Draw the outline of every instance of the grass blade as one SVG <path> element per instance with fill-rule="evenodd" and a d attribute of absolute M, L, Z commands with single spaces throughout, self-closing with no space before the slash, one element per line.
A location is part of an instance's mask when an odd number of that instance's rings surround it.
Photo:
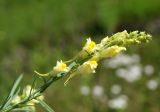
<path fill-rule="evenodd" d="M 19 92 L 19 90 L 18 87 L 23 77 L 23 75 L 20 75 L 15 81 L 9 94 L 1 107 L 1 109 L 4 108 L 9 105 L 11 101 L 15 94 L 16 92 L 17 94 L 17 88 Z"/>
<path fill-rule="evenodd" d="M 14 84 L 9 95 L 9 96 L 13 96 L 17 89 L 23 77 L 23 75 L 20 75 L 14 83 Z"/>

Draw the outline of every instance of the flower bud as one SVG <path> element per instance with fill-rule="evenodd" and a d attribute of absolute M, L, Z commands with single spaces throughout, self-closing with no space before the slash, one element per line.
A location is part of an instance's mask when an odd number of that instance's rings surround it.
<path fill-rule="evenodd" d="M 11 102 L 12 104 L 16 104 L 20 102 L 21 101 L 21 97 L 19 96 L 15 96 Z"/>
<path fill-rule="evenodd" d="M 112 46 L 107 48 L 96 54 L 97 56 L 98 57 L 103 58 L 107 58 L 112 57 L 116 55 L 122 51 L 125 51 L 127 49 L 125 47 L 121 47 L 114 45 L 116 46 Z"/>
<path fill-rule="evenodd" d="M 108 36 L 106 37 L 101 40 L 101 44 L 104 45 L 108 42 L 109 39 Z"/>
<path fill-rule="evenodd" d="M 96 43 L 95 42 L 90 39 L 92 38 L 88 38 L 86 43 L 84 47 L 83 46 L 83 50 L 87 51 L 89 53 L 93 52 L 95 47 L 96 47 Z"/>
<path fill-rule="evenodd" d="M 53 68 L 54 72 L 58 73 L 63 72 L 68 72 L 69 70 L 69 69 L 65 63 L 63 63 L 62 59 L 61 61 L 57 61 L 57 63 L 55 67 Z"/>
<path fill-rule="evenodd" d="M 35 99 L 32 100 L 33 103 L 39 103 L 38 99 L 39 100 L 44 100 L 44 96 L 42 95 L 39 96 Z"/>
<path fill-rule="evenodd" d="M 90 61 L 85 62 L 79 67 L 78 68 L 75 72 L 70 75 L 65 82 L 64 85 L 67 85 L 70 79 L 79 74 L 80 75 L 84 74 L 88 74 L 95 73 L 95 70 L 97 67 L 98 66 L 97 61 L 90 60 Z"/>
<path fill-rule="evenodd" d="M 93 73 L 95 73 L 95 70 L 97 67 L 98 66 L 97 61 L 88 61 L 83 64 L 81 69 L 83 69 L 81 71 L 88 74 Z"/>
<path fill-rule="evenodd" d="M 32 89 L 31 85 L 28 85 L 23 89 L 23 94 L 22 95 L 23 98 L 29 97 L 30 94 L 33 93 L 33 91 L 36 91 Z M 32 92 L 31 92 L 32 91 Z"/>

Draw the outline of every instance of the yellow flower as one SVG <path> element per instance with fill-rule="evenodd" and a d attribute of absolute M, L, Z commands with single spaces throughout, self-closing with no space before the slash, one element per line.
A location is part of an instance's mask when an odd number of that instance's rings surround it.
<path fill-rule="evenodd" d="M 95 42 L 90 39 L 92 38 L 88 38 L 86 43 L 84 47 L 83 46 L 83 50 L 84 50 L 90 53 L 93 52 L 95 47 L 96 47 L 96 43 Z"/>
<path fill-rule="evenodd" d="M 95 69 L 96 69 L 98 65 L 97 61 L 91 60 L 89 61 L 88 61 L 84 63 L 79 67 L 78 68 L 75 72 L 70 75 L 65 82 L 64 85 L 67 85 L 70 79 L 71 79 L 75 76 L 77 75 L 88 74 L 95 73 Z"/>
<path fill-rule="evenodd" d="M 44 100 L 44 96 L 42 95 L 36 98 L 39 100 Z"/>
<path fill-rule="evenodd" d="M 31 85 L 28 85 L 24 88 L 22 98 L 26 98 L 30 96 L 30 94 L 31 94 L 36 91 L 36 90 L 31 87 Z M 39 103 L 38 99 L 39 100 L 43 100 L 45 98 L 43 97 L 45 96 L 41 95 L 39 96 L 35 99 L 32 100 L 27 103 L 27 105 L 31 105 L 31 106 L 35 104 L 35 103 Z M 35 95 L 36 97 L 36 94 Z"/>
<path fill-rule="evenodd" d="M 95 73 L 95 70 L 97 67 L 98 66 L 97 61 L 89 61 L 85 62 L 82 66 L 84 66 L 84 69 L 89 70 L 86 72 L 91 73 Z"/>
<path fill-rule="evenodd" d="M 69 70 L 69 69 L 65 63 L 63 63 L 62 59 L 61 61 L 57 61 L 57 63 L 55 67 L 53 68 L 54 72 L 68 72 Z"/>
<path fill-rule="evenodd" d="M 122 51 L 125 51 L 127 49 L 124 47 L 120 47 L 116 45 L 114 46 L 112 46 L 107 48 L 96 54 L 97 56 L 98 57 L 103 58 L 107 58 L 112 57 L 116 55 Z"/>
<path fill-rule="evenodd" d="M 39 101 L 37 100 L 42 100 L 40 101 L 44 100 L 44 96 L 42 95 L 39 96 L 35 99 L 31 100 L 32 103 L 39 103 Z"/>
<path fill-rule="evenodd" d="M 32 100 L 28 102 L 27 103 L 28 106 L 33 106 L 33 108 L 35 104 L 34 100 Z"/>
<path fill-rule="evenodd" d="M 21 101 L 21 97 L 19 96 L 15 96 L 11 102 L 11 103 L 16 104 L 20 102 Z"/>
<path fill-rule="evenodd" d="M 32 88 L 31 85 L 27 85 L 23 90 L 23 97 L 26 97 L 24 98 L 29 97 L 29 95 L 34 92 L 36 90 L 33 89 Z M 31 88 L 32 90 L 32 91 L 31 93 Z"/>
<path fill-rule="evenodd" d="M 31 111 L 35 112 L 36 110 L 35 104 L 31 101 L 29 101 L 28 103 L 27 101 L 27 106 L 23 108 L 29 109 Z"/>

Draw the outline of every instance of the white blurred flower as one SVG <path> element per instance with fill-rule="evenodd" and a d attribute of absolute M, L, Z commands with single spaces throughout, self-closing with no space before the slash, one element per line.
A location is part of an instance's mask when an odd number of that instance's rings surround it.
<path fill-rule="evenodd" d="M 116 70 L 116 74 L 118 77 L 125 78 L 128 71 L 128 70 L 124 68 L 120 68 Z"/>
<path fill-rule="evenodd" d="M 158 82 L 157 81 L 152 79 L 153 80 L 149 80 L 147 83 L 147 88 L 151 90 L 156 90 L 158 86 Z"/>
<path fill-rule="evenodd" d="M 103 87 L 98 85 L 96 85 L 93 89 L 93 94 L 95 97 L 99 97 L 103 95 L 104 91 Z"/>
<path fill-rule="evenodd" d="M 89 95 L 90 93 L 90 88 L 87 86 L 81 86 L 80 89 L 80 93 L 85 96 Z"/>
<path fill-rule="evenodd" d="M 154 72 L 154 67 L 151 65 L 146 65 L 144 68 L 144 72 L 147 76 L 151 76 Z"/>
<path fill-rule="evenodd" d="M 122 89 L 120 85 L 115 84 L 115 86 L 114 84 L 111 88 L 111 92 L 116 95 L 120 93 Z"/>
<path fill-rule="evenodd" d="M 131 65 L 133 66 L 129 66 L 128 68 L 125 68 L 127 69 L 121 68 L 116 71 L 116 75 L 120 77 L 125 79 L 125 80 L 129 82 L 133 82 L 140 79 L 142 74 L 142 70 L 140 65 Z"/>
<path fill-rule="evenodd" d="M 140 61 L 140 56 L 137 54 L 133 54 L 132 56 L 131 54 L 132 62 L 133 63 L 139 63 Z"/>
<path fill-rule="evenodd" d="M 110 108 L 115 109 L 125 109 L 127 106 L 128 97 L 124 95 L 120 95 L 120 96 L 111 100 L 109 100 L 108 105 Z"/>
<path fill-rule="evenodd" d="M 130 82 L 132 82 L 140 79 L 142 74 L 142 71 L 141 66 L 137 65 L 132 65 L 134 66 L 130 66 L 129 68 L 127 80 Z"/>
<path fill-rule="evenodd" d="M 135 54 L 131 55 L 120 54 L 115 57 L 109 60 L 105 60 L 104 62 L 104 66 L 108 68 L 108 67 L 111 68 L 115 69 L 116 68 L 123 65 L 124 66 L 128 66 L 134 64 L 138 64 L 140 62 L 140 58 L 139 55 Z"/>

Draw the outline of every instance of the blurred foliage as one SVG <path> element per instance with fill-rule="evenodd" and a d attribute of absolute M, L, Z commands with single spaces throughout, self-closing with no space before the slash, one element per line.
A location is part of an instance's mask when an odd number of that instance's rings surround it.
<path fill-rule="evenodd" d="M 128 30 L 143 30 L 147 31 L 153 35 L 153 39 L 152 43 L 146 46 L 140 47 L 129 48 L 128 54 L 136 53 L 140 55 L 142 60 L 142 64 L 150 64 L 154 66 L 155 70 L 153 77 L 159 77 L 160 53 L 160 17 L 159 19 L 160 4 L 160 0 L 98 0 L 100 1 L 92 0 L 0 0 L 0 67 L 0 99 L 4 99 L 13 81 L 19 74 L 24 73 L 25 77 L 24 84 L 31 83 L 33 75 L 33 71 L 37 70 L 43 73 L 50 70 L 55 65 L 56 61 L 61 59 L 66 60 L 75 55 L 81 48 L 85 40 L 84 37 L 93 36 L 95 40 L 100 40 L 101 37 L 120 31 L 127 29 Z M 113 112 L 117 110 L 108 109 L 107 104 L 100 103 L 92 98 L 92 95 L 85 97 L 81 95 L 78 89 L 80 85 L 88 85 L 91 87 L 98 84 L 104 86 L 107 95 L 112 84 L 117 83 L 122 84 L 125 93 L 132 99 L 126 111 L 133 112 L 139 112 L 143 111 L 148 112 L 160 112 L 160 97 L 157 89 L 155 92 L 147 91 L 147 89 L 143 88 L 147 79 L 142 79 L 138 82 L 129 84 L 115 76 L 113 71 L 106 69 L 101 66 L 96 75 L 82 78 L 78 77 L 71 84 L 66 87 L 63 87 L 63 81 L 60 81 L 46 92 L 46 100 L 59 112 L 67 111 L 68 112 L 81 112 L 83 109 L 83 112 L 104 112 L 107 110 Z"/>

